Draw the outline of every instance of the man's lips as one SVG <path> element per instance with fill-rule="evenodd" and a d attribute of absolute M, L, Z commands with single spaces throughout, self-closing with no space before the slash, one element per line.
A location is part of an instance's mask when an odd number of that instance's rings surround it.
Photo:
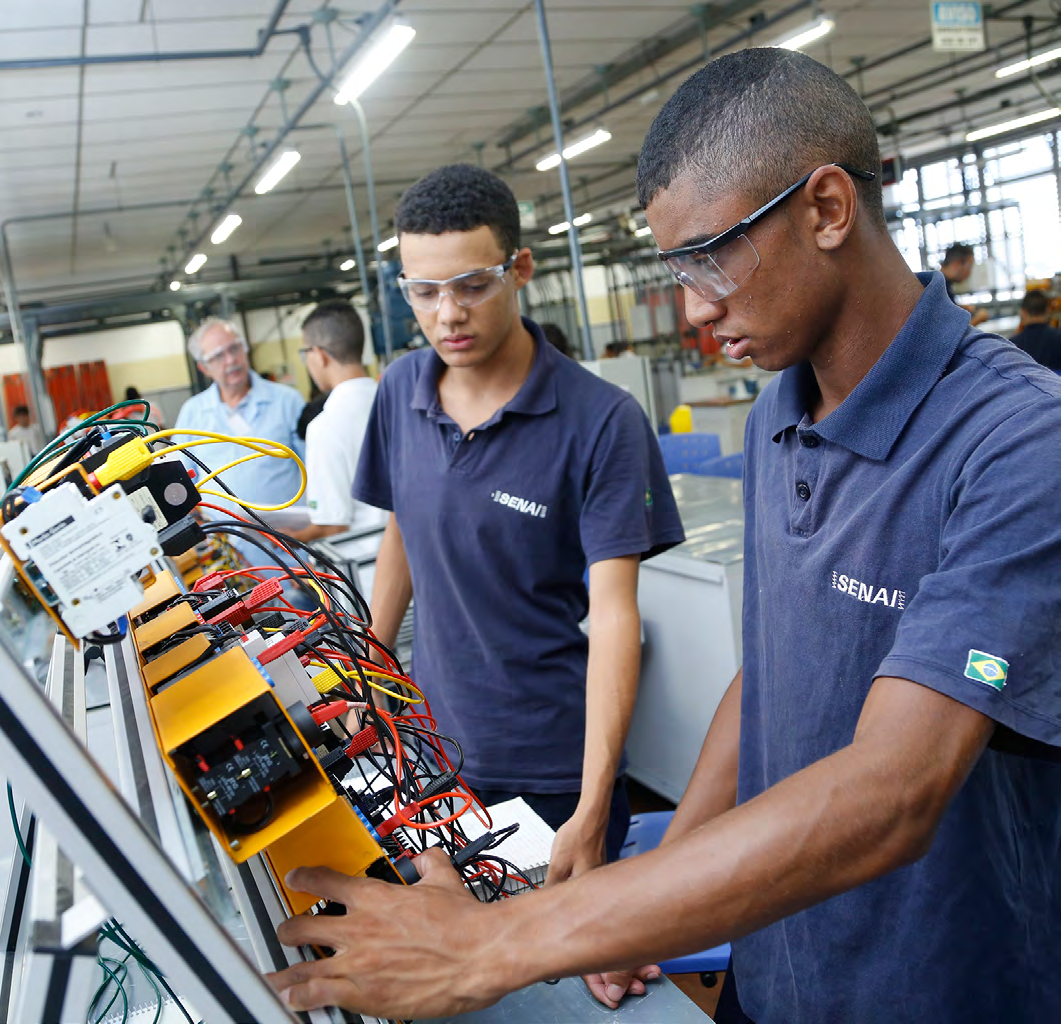
<path fill-rule="evenodd" d="M 729 337 L 716 334 L 716 339 L 721 343 L 723 350 L 728 357 L 735 359 L 740 359 L 744 357 L 750 340 L 746 337 Z"/>
<path fill-rule="evenodd" d="M 465 347 L 471 344 L 474 340 L 473 336 L 462 334 L 451 334 L 443 337 L 442 342 L 447 346 L 456 348 Z"/>

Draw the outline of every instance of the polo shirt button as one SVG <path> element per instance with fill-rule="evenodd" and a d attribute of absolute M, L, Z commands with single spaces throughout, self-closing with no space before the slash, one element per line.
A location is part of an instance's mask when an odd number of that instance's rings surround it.
<path fill-rule="evenodd" d="M 453 440 L 459 443 L 462 438 L 462 433 L 458 430 L 453 433 Z"/>
<path fill-rule="evenodd" d="M 814 448 L 818 446 L 820 442 L 819 438 L 815 435 L 811 434 L 805 434 L 800 437 L 800 443 L 805 447 L 810 448 Z"/>
<path fill-rule="evenodd" d="M 811 489 L 805 481 L 799 481 L 796 485 L 796 491 L 797 495 L 801 500 L 806 501 L 811 497 Z"/>

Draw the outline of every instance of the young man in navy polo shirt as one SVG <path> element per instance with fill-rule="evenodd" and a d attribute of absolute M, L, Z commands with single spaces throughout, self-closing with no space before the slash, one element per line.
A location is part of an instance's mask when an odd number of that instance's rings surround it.
<path fill-rule="evenodd" d="M 534 323 L 519 316 L 518 293 L 534 272 L 531 251 L 520 246 L 518 207 L 510 189 L 496 175 L 468 165 L 451 165 L 430 173 L 406 191 L 395 215 L 403 269 L 399 282 L 432 348 L 402 357 L 385 372 L 367 431 L 353 492 L 359 500 L 392 511 L 378 556 L 372 602 L 374 628 L 382 641 L 392 644 L 411 597 L 415 595 L 413 674 L 430 698 L 440 733 L 455 737 L 463 748 L 465 780 L 487 804 L 520 795 L 557 831 L 548 878 L 556 882 L 618 856 L 629 821 L 621 761 L 639 675 L 640 629 L 636 595 L 639 561 L 684 539 L 655 435 L 640 407 L 630 396 L 557 353 Z M 586 565 L 589 565 L 589 640 L 578 627 L 587 612 Z"/>
<path fill-rule="evenodd" d="M 1061 739 L 1061 521 L 1056 512 L 1061 466 L 1061 381 L 1008 342 L 970 328 L 968 314 L 949 302 L 941 274 L 913 275 L 892 242 L 884 220 L 874 124 L 846 82 L 807 56 L 781 49 L 750 49 L 722 57 L 697 73 L 667 102 L 645 140 L 638 171 L 640 198 L 664 258 L 684 286 L 689 321 L 712 326 L 731 354 L 781 372 L 753 406 L 745 443 L 746 544 L 742 668 L 718 708 L 693 777 L 661 849 L 496 907 L 471 905 L 442 855 L 419 858 L 423 881 L 400 895 L 322 871 L 299 872 L 293 883 L 357 906 L 350 924 L 285 923 L 282 940 L 350 946 L 351 955 L 326 967 L 299 968 L 277 979 L 299 1009 L 328 994 L 370 1012 L 424 1016 L 487 1004 L 512 988 L 559 975 L 627 966 L 734 940 L 734 960 L 717 1018 L 769 1024 L 965 1024 L 973 1021 L 1054 1024 L 1061 1019 L 1061 766 L 1056 761 Z"/>

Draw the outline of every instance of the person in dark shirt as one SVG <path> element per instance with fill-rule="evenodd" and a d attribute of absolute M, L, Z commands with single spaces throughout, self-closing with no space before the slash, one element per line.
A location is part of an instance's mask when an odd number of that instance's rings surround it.
<path fill-rule="evenodd" d="M 954 285 L 964 283 L 969 279 L 976 264 L 973 247 L 964 243 L 956 243 L 947 248 L 940 266 L 940 271 L 944 277 L 948 296 L 954 303 L 959 304 L 954 292 Z M 971 316 L 971 324 L 975 326 L 985 322 L 989 317 L 987 311 L 981 308 L 968 310 Z"/>
<path fill-rule="evenodd" d="M 1049 301 L 1045 293 L 1038 291 L 1026 292 L 1021 304 L 1020 330 L 1012 338 L 1013 343 L 1042 365 L 1052 370 L 1061 372 L 1061 330 L 1050 326 L 1048 312 Z"/>

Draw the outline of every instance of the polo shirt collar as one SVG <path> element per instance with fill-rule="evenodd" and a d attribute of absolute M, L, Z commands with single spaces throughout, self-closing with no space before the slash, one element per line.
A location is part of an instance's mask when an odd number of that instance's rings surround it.
<path fill-rule="evenodd" d="M 925 288 L 911 315 L 879 359 L 836 410 L 813 426 L 814 433 L 859 455 L 879 461 L 886 458 L 914 412 L 945 371 L 967 329 L 970 315 L 949 300 L 943 275 L 938 272 L 917 274 Z M 782 372 L 770 431 L 776 443 L 788 428 L 799 425 L 809 411 L 809 397 L 815 393 L 816 385 L 810 363 L 801 363 Z"/>
<path fill-rule="evenodd" d="M 535 357 L 530 372 L 515 396 L 483 426 L 497 422 L 505 413 L 518 413 L 528 415 L 541 415 L 549 412 L 557 407 L 557 390 L 555 376 L 556 360 L 563 358 L 546 339 L 539 324 L 523 316 L 522 322 L 535 342 Z M 433 349 L 428 354 L 424 367 L 417 379 L 410 405 L 412 409 L 427 413 L 432 419 L 443 413 L 438 398 L 438 384 L 446 365 Z"/>
<path fill-rule="evenodd" d="M 265 387 L 265 380 L 252 369 L 250 373 L 251 388 L 240 400 L 235 408 L 239 408 L 251 402 L 257 405 L 270 402 L 270 398 Z M 204 393 L 209 396 L 214 406 L 219 408 L 224 404 L 221 398 L 219 386 L 215 380 Z M 226 404 L 225 409 L 230 408 Z"/>

